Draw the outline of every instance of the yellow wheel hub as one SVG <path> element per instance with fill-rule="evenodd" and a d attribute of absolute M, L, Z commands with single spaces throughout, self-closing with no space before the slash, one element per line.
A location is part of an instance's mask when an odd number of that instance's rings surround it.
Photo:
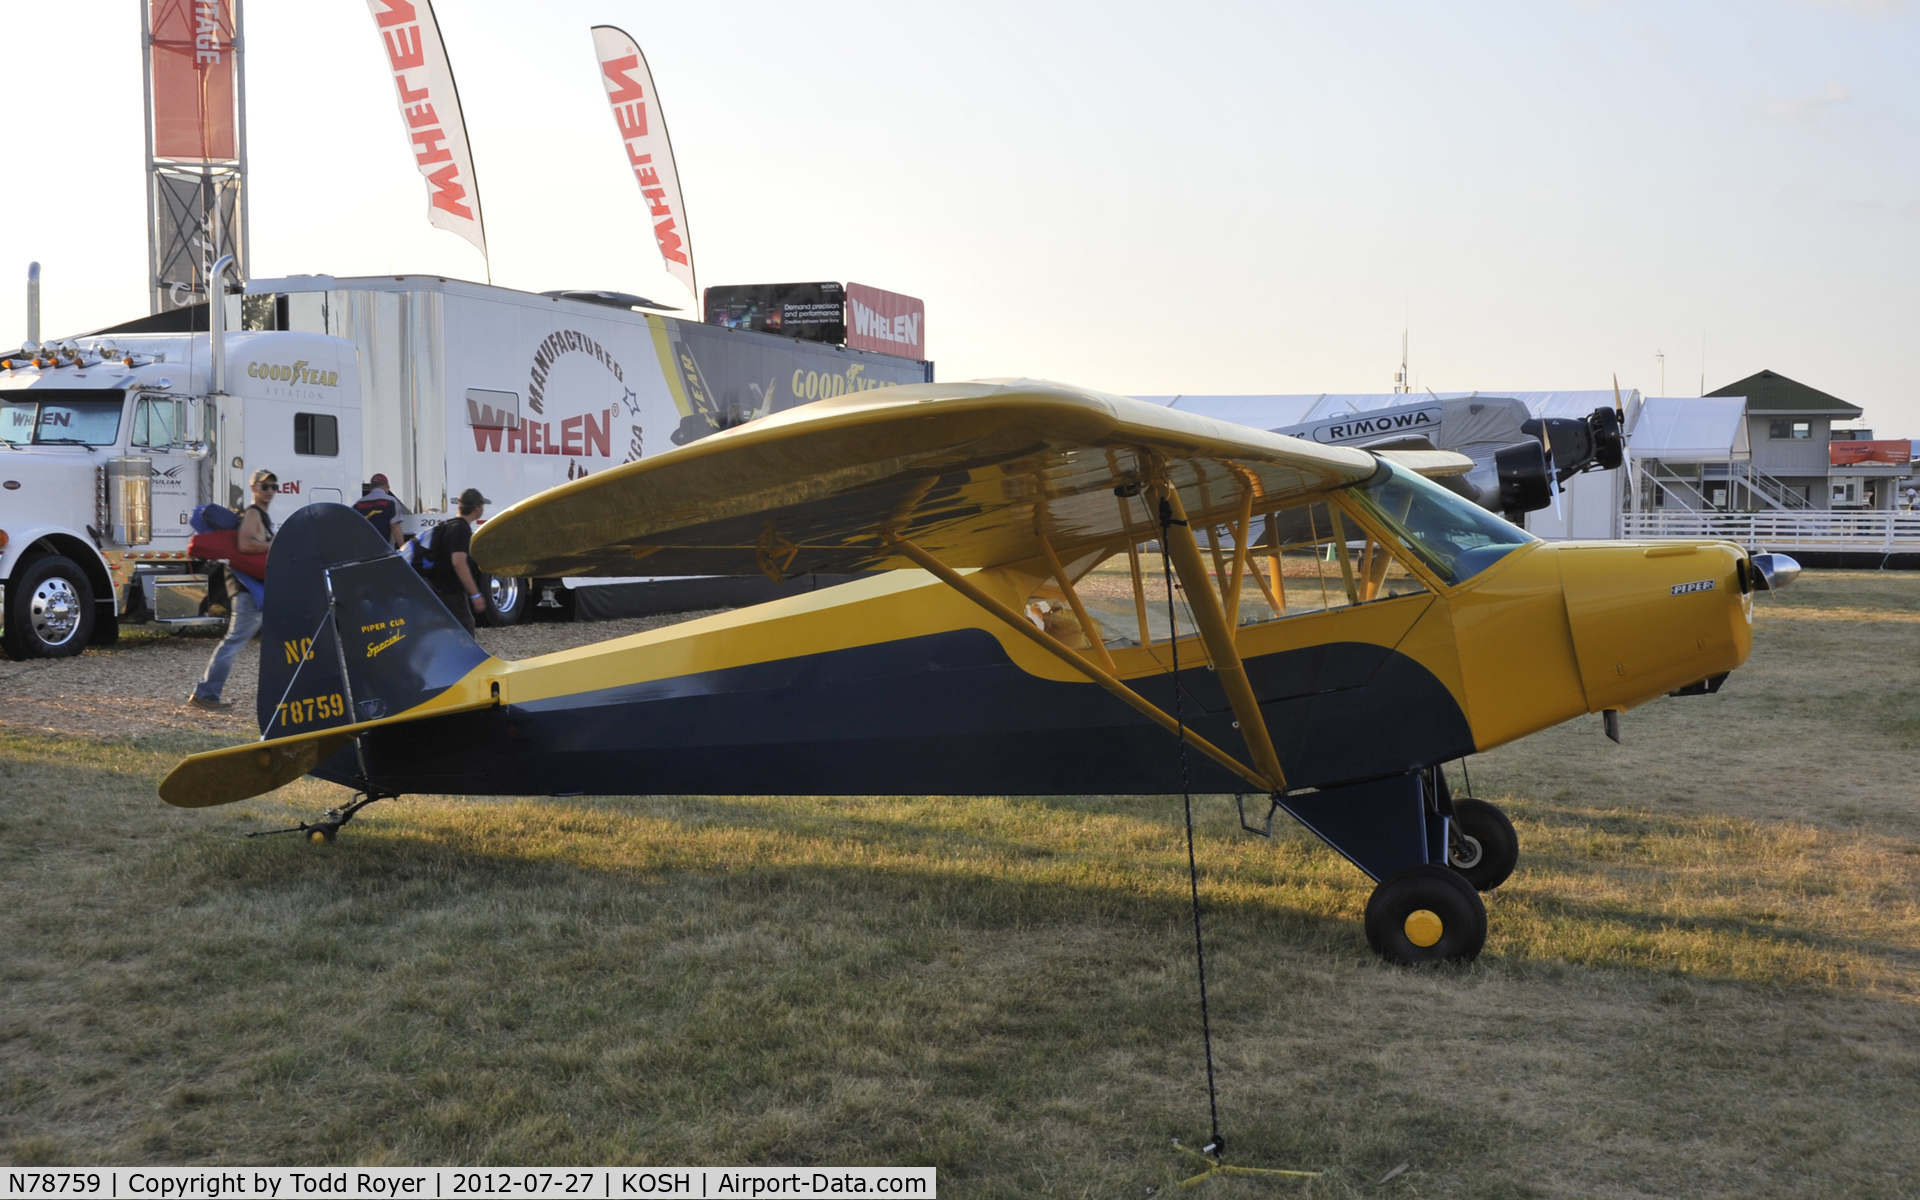
<path fill-rule="evenodd" d="M 1416 946 L 1424 948 L 1432 946 L 1438 942 L 1444 933 L 1444 925 L 1438 914 L 1426 909 L 1419 909 L 1408 915 L 1404 923 L 1404 930 L 1408 940 Z"/>

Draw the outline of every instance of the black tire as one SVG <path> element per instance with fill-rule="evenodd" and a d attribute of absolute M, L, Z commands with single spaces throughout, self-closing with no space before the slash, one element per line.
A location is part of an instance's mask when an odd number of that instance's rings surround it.
<path fill-rule="evenodd" d="M 73 559 L 49 553 L 22 564 L 7 588 L 4 645 L 7 655 L 17 660 L 67 657 L 80 654 L 90 642 L 96 618 L 95 597 L 84 570 Z"/>
<path fill-rule="evenodd" d="M 1470 962 L 1483 948 L 1487 931 L 1486 911 L 1478 893 L 1455 870 L 1435 864 L 1419 864 L 1400 872 L 1377 885 L 1366 908 L 1365 927 L 1369 945 L 1388 962 L 1403 965 L 1437 962 Z M 1423 946 L 1415 938 L 1424 935 L 1419 926 L 1438 920 L 1434 940 Z"/>
<path fill-rule="evenodd" d="M 516 625 L 526 620 L 533 603 L 531 580 L 508 577 L 489 576 L 484 593 L 487 602 L 484 620 L 487 625 L 496 627 Z"/>
<path fill-rule="evenodd" d="M 96 602 L 94 627 L 87 643 L 93 647 L 110 647 L 118 644 L 120 636 L 120 620 L 109 605 Z"/>
<path fill-rule="evenodd" d="M 1476 798 L 1458 798 L 1453 801 L 1455 829 L 1470 843 L 1449 847 L 1449 864 L 1479 892 L 1490 892 L 1507 880 L 1516 865 L 1519 851 L 1517 834 L 1509 818 L 1498 806 Z"/>

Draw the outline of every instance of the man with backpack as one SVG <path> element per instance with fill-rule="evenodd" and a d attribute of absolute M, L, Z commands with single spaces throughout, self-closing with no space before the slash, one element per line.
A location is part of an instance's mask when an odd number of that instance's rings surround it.
<path fill-rule="evenodd" d="M 432 527 L 430 540 L 422 547 L 431 564 L 423 572 L 449 610 L 471 634 L 476 630 L 475 615 L 486 612 L 486 600 L 468 553 L 474 525 L 483 518 L 485 505 L 491 502 L 477 489 L 469 488 L 459 495 L 458 516 Z"/>
<path fill-rule="evenodd" d="M 238 571 L 230 569 L 226 573 L 230 612 L 228 631 L 214 651 L 202 679 L 186 702 L 190 707 L 211 712 L 230 712 L 232 705 L 221 698 L 224 685 L 241 650 L 259 633 L 262 624 L 263 586 L 255 582 L 251 587 Z M 268 510 L 278 492 L 277 476 L 264 469 L 253 472 L 250 482 L 253 503 L 242 513 L 234 540 L 240 555 L 266 555 L 275 532 Z M 261 587 L 261 594 L 257 596 L 254 588 Z"/>

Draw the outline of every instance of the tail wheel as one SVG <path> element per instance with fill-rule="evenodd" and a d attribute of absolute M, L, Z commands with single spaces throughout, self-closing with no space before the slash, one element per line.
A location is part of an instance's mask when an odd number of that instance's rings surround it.
<path fill-rule="evenodd" d="M 24 564 L 7 589 L 4 642 L 7 655 L 16 659 L 53 658 L 79 655 L 90 642 L 96 617 L 94 592 L 82 567 L 70 558 L 49 553 Z"/>
<path fill-rule="evenodd" d="M 1453 838 L 1449 848 L 1449 865 L 1480 892 L 1490 892 L 1508 878 L 1517 863 L 1518 853 L 1517 834 L 1509 818 L 1498 806 L 1476 798 L 1458 798 L 1453 801 Z"/>
<path fill-rule="evenodd" d="M 508 626 L 520 623 L 525 620 L 532 603 L 530 581 L 511 577 L 490 576 L 485 594 L 487 601 L 486 623 L 492 626 Z"/>
<path fill-rule="evenodd" d="M 1469 962 L 1483 949 L 1487 931 L 1486 911 L 1478 893 L 1456 870 L 1435 864 L 1421 864 L 1408 868 L 1380 883 L 1366 908 L 1365 927 L 1370 946 L 1387 961 L 1404 965 L 1434 962 Z"/>

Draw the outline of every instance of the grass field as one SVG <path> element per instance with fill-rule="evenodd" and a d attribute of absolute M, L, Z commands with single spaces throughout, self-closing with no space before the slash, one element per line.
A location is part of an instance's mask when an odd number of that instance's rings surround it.
<path fill-rule="evenodd" d="M 154 798 L 154 781 L 179 756 L 232 738 L 177 730 L 133 738 L 62 737 L 0 726 L 0 1158 L 8 1162 L 932 1164 L 947 1196 L 1146 1196 L 1186 1173 L 1168 1143 L 1207 1133 L 1178 798 L 582 799 L 527 802 L 421 797 L 375 806 L 330 847 L 236 836 L 314 814 L 343 793 L 312 781 L 232 809 L 181 813 Z M 1198 1193 L 1219 1196 L 1914 1196 L 1920 1187 L 1920 787 L 1920 575 L 1812 572 L 1758 615 L 1755 657 L 1718 696 L 1659 701 L 1627 715 L 1624 747 L 1586 718 L 1473 761 L 1474 791 L 1508 805 L 1522 836 L 1521 869 L 1491 900 L 1488 952 L 1473 967 L 1403 971 L 1372 959 L 1358 925 L 1368 881 L 1291 831 L 1267 843 L 1238 833 L 1227 797 L 1198 803 L 1222 1113 L 1233 1162 L 1326 1170 L 1315 1181 L 1212 1180 Z"/>

